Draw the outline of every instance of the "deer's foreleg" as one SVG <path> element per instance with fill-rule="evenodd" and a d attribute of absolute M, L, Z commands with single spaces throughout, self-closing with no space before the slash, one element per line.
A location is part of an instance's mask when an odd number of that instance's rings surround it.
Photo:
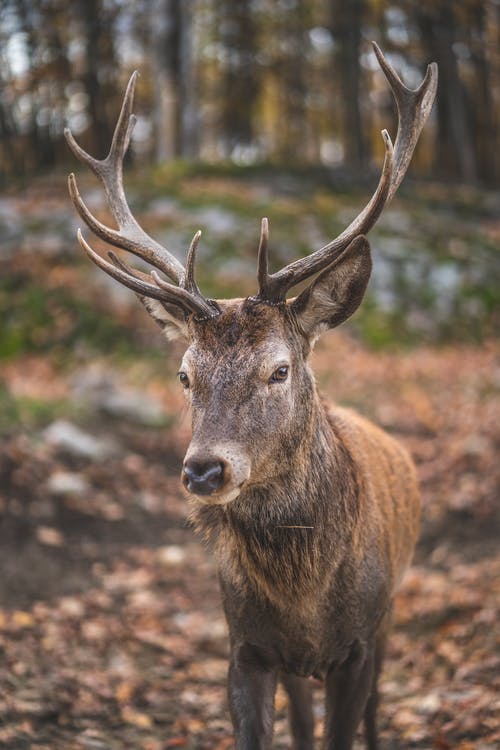
<path fill-rule="evenodd" d="M 374 660 L 374 654 L 372 646 L 359 643 L 355 643 L 351 649 L 350 653 L 346 660 L 332 669 L 327 676 L 326 683 L 326 716 L 324 750 L 352 750 L 354 740 L 357 728 L 363 716 L 367 702 L 373 686 Z"/>
<path fill-rule="evenodd" d="M 232 651 L 229 669 L 228 682 L 228 690 L 230 709 L 235 735 L 235 747 L 239 750 L 268 750 L 271 746 L 274 718 L 274 699 L 277 681 L 277 670 L 267 664 L 256 655 L 249 653 L 249 649 L 240 648 Z"/>

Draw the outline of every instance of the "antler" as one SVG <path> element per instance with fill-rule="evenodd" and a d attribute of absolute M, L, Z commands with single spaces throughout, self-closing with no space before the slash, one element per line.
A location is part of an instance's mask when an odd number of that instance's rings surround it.
<path fill-rule="evenodd" d="M 436 63 L 431 63 L 420 86 L 414 90 L 407 88 L 387 61 L 376 43 L 372 42 L 378 61 L 390 86 L 397 105 L 398 115 L 398 127 L 394 149 L 389 135 L 386 130 L 381 131 L 385 146 L 385 156 L 381 176 L 376 190 L 370 201 L 344 232 L 326 245 L 311 255 L 293 262 L 272 275 L 268 273 L 268 258 L 267 243 L 268 237 L 267 220 L 263 220 L 258 263 L 259 299 L 275 302 L 283 301 L 288 290 L 292 287 L 331 264 L 347 247 L 356 236 L 367 233 L 375 224 L 383 209 L 391 200 L 406 172 L 421 131 L 430 113 L 437 89 L 438 72 Z"/>
<path fill-rule="evenodd" d="M 80 216 L 96 235 L 116 247 L 124 249 L 143 259 L 164 273 L 180 286 L 166 282 L 153 270 L 150 276 L 131 268 L 110 252 L 111 264 L 90 248 L 78 229 L 78 240 L 90 259 L 111 276 L 141 295 L 179 306 L 187 313 L 192 313 L 199 317 L 213 317 L 218 314 L 218 309 L 201 295 L 194 279 L 194 264 L 200 232 L 195 235 L 188 252 L 187 271 L 177 259 L 143 230 L 133 216 L 127 202 L 123 187 L 123 161 L 136 120 L 132 112 L 134 91 L 138 74 L 136 70 L 130 78 L 114 133 L 109 153 L 105 159 L 97 160 L 86 152 L 78 145 L 69 129 L 65 129 L 65 135 L 72 152 L 95 173 L 103 185 L 109 207 L 119 230 L 112 229 L 100 222 L 86 206 L 79 192 L 74 174 L 69 174 L 68 185 L 71 198 Z"/>

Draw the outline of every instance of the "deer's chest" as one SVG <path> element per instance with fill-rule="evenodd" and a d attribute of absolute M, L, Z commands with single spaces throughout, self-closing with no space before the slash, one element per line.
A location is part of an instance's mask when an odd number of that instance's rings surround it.
<path fill-rule="evenodd" d="M 346 619 L 340 609 L 329 607 L 329 597 L 315 601 L 308 597 L 305 602 L 291 595 L 287 603 L 277 604 L 267 598 L 264 592 L 258 593 L 244 587 L 236 587 L 222 578 L 223 601 L 230 632 L 232 649 L 238 659 L 251 666 L 275 669 L 305 677 L 312 676 L 323 678 L 333 663 L 342 660 L 348 652 L 353 636 L 352 629 L 345 627 Z"/>

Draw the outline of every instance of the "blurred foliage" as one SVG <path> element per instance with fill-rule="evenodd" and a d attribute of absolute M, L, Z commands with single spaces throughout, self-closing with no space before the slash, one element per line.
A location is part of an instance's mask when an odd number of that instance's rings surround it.
<path fill-rule="evenodd" d="M 16 396 L 2 379 L 0 379 L 0 437 L 10 434 L 15 428 L 19 429 L 20 425 L 25 430 L 31 430 L 39 428 L 62 416 L 68 418 L 76 413 L 74 405 L 67 400 L 48 400 L 42 397 L 36 398 L 28 396 Z"/>
<path fill-rule="evenodd" d="M 0 314 L 2 318 L 2 325 L 0 335 L 0 358 L 10 357 L 29 352 L 45 352 L 74 354 L 75 345 L 104 352 L 112 346 L 116 354 L 129 352 L 133 345 L 133 341 L 124 327 L 119 325 L 110 315 L 95 307 L 94 303 L 74 296 L 70 291 L 63 288 L 43 288 L 38 278 L 28 278 L 17 275 L 10 275 L 0 281 Z"/>
<path fill-rule="evenodd" d="M 498 195 L 476 184 L 494 182 L 498 176 L 499 57 L 500 9 L 492 0 L 397 2 L 362 0 L 347 4 L 334 0 L 251 1 L 207 0 L 136 2 L 126 0 L 28 3 L 24 0 L 3 0 L 0 28 L 0 176 L 8 190 L 0 202 L 0 357 L 6 359 L 33 351 L 50 352 L 62 362 L 93 352 L 112 352 L 119 357 L 151 352 L 157 344 L 146 325 L 138 332 L 131 318 L 145 319 L 131 295 L 92 271 L 78 252 L 58 165 L 74 164 L 61 134 L 68 123 L 81 143 L 99 157 L 107 151 L 126 80 L 133 68 L 141 69 L 136 105 L 138 119 L 125 178 L 134 211 L 155 236 L 182 258 L 196 228 L 204 230 L 197 276 L 206 295 L 238 296 L 255 292 L 255 260 L 260 216 L 269 216 L 271 227 L 271 263 L 274 269 L 317 248 L 342 231 L 371 194 L 382 155 L 381 126 L 394 132 L 394 106 L 368 42 L 375 37 L 410 86 L 418 84 L 430 58 L 440 65 L 440 86 L 436 104 L 413 159 L 412 172 L 428 180 L 412 186 L 410 173 L 396 200 L 369 235 L 376 263 L 367 298 L 350 327 L 374 347 L 452 340 L 478 342 L 499 333 Z M 84 178 L 82 184 L 91 207 L 108 220 L 101 196 Z M 50 172 L 58 182 L 43 179 L 27 190 L 34 173 Z M 429 181 L 429 175 L 454 179 L 440 185 Z"/>
<path fill-rule="evenodd" d="M 132 208 L 143 226 L 183 261 L 195 229 L 203 229 L 196 274 L 204 294 L 215 297 L 240 296 L 256 292 L 256 257 L 260 216 L 267 215 L 270 220 L 270 259 L 272 269 L 319 248 L 340 232 L 362 208 L 374 186 L 368 181 L 362 189 L 334 183 L 327 170 L 307 168 L 283 170 L 261 166 L 209 165 L 175 162 L 168 166 L 128 170 L 125 179 Z M 498 252 L 497 194 L 491 192 L 429 183 L 405 186 L 369 236 L 375 262 L 366 299 L 348 326 L 373 347 L 416 345 L 423 342 L 482 341 L 497 335 L 500 327 L 500 258 Z M 119 358 L 162 357 L 163 348 L 154 327 L 132 293 L 94 268 L 81 252 L 75 238 L 76 221 L 62 179 L 36 181 L 31 190 L 14 193 L 0 201 L 0 236 L 3 249 L 0 259 L 0 358 L 10 358 L 29 352 L 49 353 L 63 364 L 101 353 Z M 92 177 L 84 176 L 80 187 L 103 221 L 109 220 Z"/>
<path fill-rule="evenodd" d="M 127 77 L 135 67 L 141 72 L 136 109 L 140 113 L 132 144 L 133 157 L 141 164 L 153 160 L 160 164 L 173 157 L 250 165 L 264 161 L 343 168 L 360 177 L 384 152 L 379 130 L 385 126 L 394 134 L 395 111 L 388 88 L 371 51 L 370 40 L 378 41 L 410 87 L 419 84 L 429 60 L 436 60 L 440 69 L 440 87 L 434 111 L 413 160 L 413 171 L 471 182 L 497 183 L 499 174 L 500 58 L 500 10 L 496 0 L 419 0 L 351 0 L 201 0 L 136 2 L 131 0 L 45 0 L 36 4 L 23 0 L 1 0 L 0 29 L 0 174 L 6 182 L 20 175 L 43 172 L 70 159 L 62 131 L 68 124 L 83 145 L 98 156 L 105 155 Z"/>

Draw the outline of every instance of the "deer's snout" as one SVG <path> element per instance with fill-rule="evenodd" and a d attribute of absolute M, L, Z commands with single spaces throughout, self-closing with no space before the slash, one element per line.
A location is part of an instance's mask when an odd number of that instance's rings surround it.
<path fill-rule="evenodd" d="M 220 490 L 225 480 L 225 463 L 220 460 L 214 460 L 202 461 L 192 458 L 185 461 L 183 469 L 183 482 L 188 491 L 194 494 L 203 496 L 210 495 Z"/>
<path fill-rule="evenodd" d="M 192 442 L 185 457 L 182 472 L 182 483 L 189 493 L 198 497 L 204 502 L 211 504 L 225 504 L 235 499 L 240 493 L 243 487 L 250 478 L 251 468 L 250 458 L 245 450 L 239 445 L 224 443 L 212 443 L 209 448 L 197 442 Z"/>

